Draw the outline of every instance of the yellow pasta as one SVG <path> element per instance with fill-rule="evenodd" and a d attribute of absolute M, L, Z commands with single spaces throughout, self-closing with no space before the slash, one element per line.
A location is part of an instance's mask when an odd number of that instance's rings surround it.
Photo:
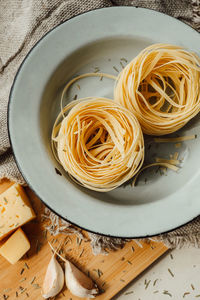
<path fill-rule="evenodd" d="M 62 109 L 55 122 L 52 133 L 52 147 L 54 154 L 59 162 L 72 178 L 80 184 L 90 189 L 102 192 L 109 191 L 119 186 L 131 178 L 138 172 L 142 165 L 144 160 L 144 146 L 143 135 L 139 123 L 134 115 L 125 108 L 111 100 L 104 98 L 91 97 L 74 101 L 70 103 Z"/>
<path fill-rule="evenodd" d="M 117 80 L 114 91 L 114 97 L 115 101 L 121 104 L 136 115 L 141 125 L 143 132 L 150 135 L 162 135 L 169 134 L 176 131 L 182 127 L 200 111 L 200 58 L 192 52 L 189 52 L 178 46 L 166 44 L 154 44 L 141 51 L 120 73 Z"/>

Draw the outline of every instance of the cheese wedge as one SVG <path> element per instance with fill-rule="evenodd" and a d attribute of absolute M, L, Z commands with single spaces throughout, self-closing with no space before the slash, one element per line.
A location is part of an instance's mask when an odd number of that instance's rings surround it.
<path fill-rule="evenodd" d="M 36 216 L 33 210 L 26 194 L 24 191 L 23 187 L 17 184 L 14 184 L 8 189 L 3 193 L 0 196 L 0 240 L 1 240 L 19 227 L 36 217 Z"/>
<path fill-rule="evenodd" d="M 30 248 L 30 243 L 28 239 L 25 234 L 21 228 L 18 229 L 18 230 L 13 233 L 3 245 L 3 246 L 0 247 L 0 255 L 1 255 L 12 264 L 15 264 Z"/>

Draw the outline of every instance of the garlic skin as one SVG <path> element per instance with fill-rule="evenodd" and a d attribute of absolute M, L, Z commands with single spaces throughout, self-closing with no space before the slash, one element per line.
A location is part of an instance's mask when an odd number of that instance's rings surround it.
<path fill-rule="evenodd" d="M 45 276 L 44 283 L 43 281 L 42 294 L 43 298 L 48 299 L 48 298 L 56 296 L 62 289 L 64 285 L 64 274 L 63 270 L 57 260 L 56 261 L 55 255 L 53 255 L 49 263 Z"/>
<path fill-rule="evenodd" d="M 98 288 L 94 282 L 74 265 L 71 262 L 67 261 L 65 263 L 65 278 L 66 284 L 68 288 L 72 294 L 81 298 L 94 298 L 99 292 Z"/>

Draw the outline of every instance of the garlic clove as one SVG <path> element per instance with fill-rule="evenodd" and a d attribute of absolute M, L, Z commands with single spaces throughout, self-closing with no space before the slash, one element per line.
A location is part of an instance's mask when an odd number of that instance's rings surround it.
<path fill-rule="evenodd" d="M 65 267 L 65 276 L 66 284 L 68 288 L 72 294 L 81 298 L 94 298 L 99 292 L 97 285 L 92 281 L 92 279 L 87 276 L 82 272 L 74 265 L 70 262 L 66 260 Z"/>
<path fill-rule="evenodd" d="M 44 283 L 43 281 L 42 294 L 43 298 L 47 299 L 47 298 L 56 296 L 62 289 L 64 284 L 64 274 L 63 270 L 57 260 L 56 261 L 55 255 L 53 255 L 49 263 L 45 276 Z"/>

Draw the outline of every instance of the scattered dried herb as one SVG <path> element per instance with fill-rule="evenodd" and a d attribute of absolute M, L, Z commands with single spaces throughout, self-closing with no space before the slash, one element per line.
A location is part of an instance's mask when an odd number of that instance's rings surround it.
<path fill-rule="evenodd" d="M 29 295 L 26 291 L 26 296 L 29 297 Z"/>
<path fill-rule="evenodd" d="M 125 259 L 125 257 L 123 257 L 122 256 L 121 261 L 124 261 Z"/>
<path fill-rule="evenodd" d="M 34 276 L 31 281 L 30 284 L 32 285 L 34 282 L 36 278 L 35 276 Z"/>
<path fill-rule="evenodd" d="M 107 283 L 105 282 L 103 282 L 102 287 Z"/>
<path fill-rule="evenodd" d="M 133 291 L 128 291 L 130 292 L 127 292 L 123 295 L 128 295 L 134 293 Z"/>
<path fill-rule="evenodd" d="M 125 67 L 121 61 L 120 60 L 120 64 L 123 70 Z"/>
<path fill-rule="evenodd" d="M 100 70 L 98 67 L 95 67 L 94 73 L 98 73 Z"/>
<path fill-rule="evenodd" d="M 154 287 L 159 279 L 155 279 L 153 283 L 153 285 Z"/>
<path fill-rule="evenodd" d="M 103 76 L 101 76 L 100 79 L 101 82 L 103 80 Z"/>
<path fill-rule="evenodd" d="M 173 256 L 170 252 L 170 257 L 173 261 Z"/>
<path fill-rule="evenodd" d="M 27 263 L 25 262 L 24 266 L 28 269 L 30 269 Z"/>
<path fill-rule="evenodd" d="M 87 272 L 88 277 L 90 277 L 90 271 Z"/>
<path fill-rule="evenodd" d="M 194 291 L 195 289 L 195 288 L 193 284 L 191 284 L 191 287 Z"/>
<path fill-rule="evenodd" d="M 22 275 L 25 269 L 23 267 L 20 272 L 20 275 Z"/>
<path fill-rule="evenodd" d="M 4 294 L 3 296 L 4 300 L 8 299 L 9 297 L 9 296 Z"/>
<path fill-rule="evenodd" d="M 79 90 L 81 89 L 80 85 L 78 84 L 76 85 Z"/>
<path fill-rule="evenodd" d="M 133 253 L 135 250 L 133 246 L 131 248 Z"/>
<path fill-rule="evenodd" d="M 170 271 L 172 270 L 168 268 L 168 271 L 173 278 L 174 276 L 174 275 L 172 271 Z"/>
<path fill-rule="evenodd" d="M 113 65 L 113 69 L 117 72 L 119 73 L 119 70 L 114 66 Z"/>
<path fill-rule="evenodd" d="M 61 176 L 62 176 L 61 172 L 55 167 L 56 174 L 60 175 Z"/>
<path fill-rule="evenodd" d="M 7 201 L 6 197 L 3 198 L 5 203 L 7 204 L 8 203 L 8 199 Z"/>
<path fill-rule="evenodd" d="M 124 279 L 120 279 L 121 282 L 125 282 L 125 280 Z"/>
<path fill-rule="evenodd" d="M 103 274 L 103 272 L 99 269 L 97 271 L 99 279 Z"/>
<path fill-rule="evenodd" d="M 23 278 L 19 281 L 20 283 L 26 280 L 26 277 Z"/>
<path fill-rule="evenodd" d="M 76 93 L 73 98 L 73 100 L 76 100 L 78 96 Z"/>
<path fill-rule="evenodd" d="M 127 263 L 131 265 L 132 265 L 132 262 L 128 260 Z"/>
<path fill-rule="evenodd" d="M 146 281 L 146 284 L 145 289 L 147 289 L 151 281 L 150 279 L 147 283 Z"/>
<path fill-rule="evenodd" d="M 125 62 L 126 63 L 129 61 L 125 58 L 123 56 L 120 60 Z"/>
<path fill-rule="evenodd" d="M 82 249 L 81 254 L 80 252 L 79 259 L 81 257 L 84 251 L 84 249 Z"/>
<path fill-rule="evenodd" d="M 155 294 L 159 292 L 157 289 L 156 291 L 152 292 Z"/>
<path fill-rule="evenodd" d="M 23 290 L 21 290 L 21 294 L 23 294 L 27 289 L 28 288 L 23 288 Z"/>
<path fill-rule="evenodd" d="M 18 297 L 18 292 L 16 290 L 16 297 Z"/>
<path fill-rule="evenodd" d="M 183 294 L 183 298 L 186 298 L 184 297 L 190 294 L 190 292 L 186 292 Z"/>
<path fill-rule="evenodd" d="M 163 293 L 164 295 L 168 295 L 168 296 L 172 297 L 172 294 L 167 291 L 168 290 L 164 290 Z"/>

